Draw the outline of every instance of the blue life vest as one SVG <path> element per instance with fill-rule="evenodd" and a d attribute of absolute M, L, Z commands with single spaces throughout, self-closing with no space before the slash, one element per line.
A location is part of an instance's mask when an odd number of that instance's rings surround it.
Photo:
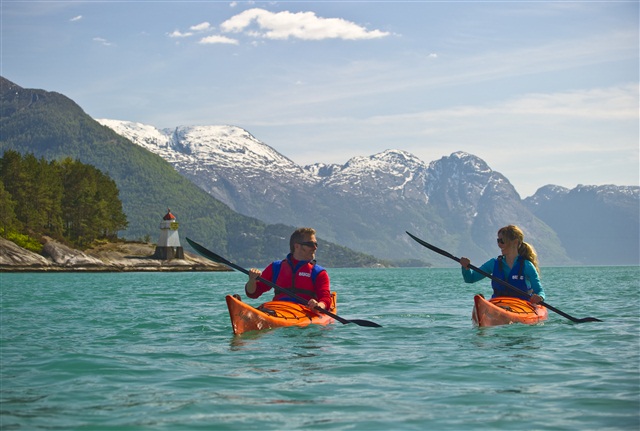
<path fill-rule="evenodd" d="M 300 267 L 310 262 L 306 261 L 299 261 L 295 269 L 292 264 L 288 259 L 281 260 L 272 262 L 272 282 L 276 283 L 279 275 L 282 263 L 285 262 L 292 266 L 292 274 L 295 280 L 295 275 Z M 296 288 L 294 281 L 292 287 L 285 287 L 289 291 L 298 294 L 302 294 L 310 296 L 315 299 L 317 299 L 316 292 L 305 289 Z M 311 279 L 314 289 L 317 276 L 321 272 L 326 270 L 324 268 L 312 261 Z M 298 299 L 290 297 L 279 298 L 279 300 L 294 302 L 299 303 Z"/>
<path fill-rule="evenodd" d="M 493 294 L 493 298 L 500 296 L 515 297 L 527 300 L 530 299 L 529 289 L 526 283 L 524 273 L 524 258 L 518 256 L 518 264 L 511 269 L 508 279 L 505 276 L 504 269 L 503 256 L 499 256 L 495 261 L 493 273 L 494 277 L 498 278 L 507 282 L 521 291 L 523 292 L 519 294 L 514 290 L 502 285 L 496 281 L 492 281 Z"/>

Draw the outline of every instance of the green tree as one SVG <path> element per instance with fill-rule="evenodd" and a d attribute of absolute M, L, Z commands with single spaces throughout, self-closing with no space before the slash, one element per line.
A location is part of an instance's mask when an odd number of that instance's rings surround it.
<path fill-rule="evenodd" d="M 38 159 L 32 154 L 23 155 L 8 149 L 0 160 L 0 176 L 2 187 L 0 191 L 0 202 L 2 209 L 0 216 L 0 228 L 4 227 L 4 231 L 8 233 L 9 229 L 15 229 L 30 235 L 48 235 L 65 238 L 80 246 L 87 245 L 98 238 L 116 238 L 118 231 L 125 229 L 128 224 L 116 184 L 109 176 L 92 166 L 67 158 L 60 162 Z"/>
<path fill-rule="evenodd" d="M 0 235 L 6 237 L 11 232 L 21 230 L 21 225 L 15 214 L 15 209 L 16 203 L 12 198 L 11 194 L 6 190 L 2 181 L 0 181 Z"/>
<path fill-rule="evenodd" d="M 28 216 L 27 223 L 29 230 L 37 234 L 46 234 L 58 236 L 62 232 L 61 211 L 62 184 L 57 167 L 57 163 L 53 162 L 49 163 L 44 158 L 38 159 L 32 154 L 24 156 L 23 169 L 26 174 L 26 187 L 28 195 L 24 210 Z"/>
<path fill-rule="evenodd" d="M 14 210 L 15 215 L 22 223 L 28 218 L 26 212 L 25 203 L 28 199 L 27 179 L 27 175 L 24 169 L 22 157 L 18 152 L 11 150 L 7 150 L 4 154 L 0 162 L 0 178 L 2 178 L 3 185 L 5 189 L 9 194 L 15 203 Z"/>
<path fill-rule="evenodd" d="M 62 207 L 64 217 L 64 228 L 65 236 L 80 245 L 86 245 L 101 237 L 116 237 L 118 231 L 126 228 L 127 220 L 122 208 L 122 204 L 118 197 L 119 191 L 114 181 L 94 167 L 66 158 L 61 165 L 63 190 Z"/>
<path fill-rule="evenodd" d="M 97 213 L 94 215 L 98 218 L 95 221 L 100 228 L 99 236 L 112 239 L 116 238 L 118 231 L 126 229 L 128 225 L 127 218 L 123 210 L 122 202 L 119 197 L 119 191 L 114 180 L 100 171 L 96 169 L 97 195 Z"/>

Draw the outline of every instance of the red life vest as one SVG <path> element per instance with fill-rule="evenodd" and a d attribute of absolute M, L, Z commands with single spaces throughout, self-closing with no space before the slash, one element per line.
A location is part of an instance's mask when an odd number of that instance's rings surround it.
<path fill-rule="evenodd" d="M 279 286 L 285 288 L 308 301 L 311 298 L 318 299 L 315 289 L 315 279 L 318 273 L 326 270 L 312 261 L 298 261 L 295 266 L 290 253 L 285 260 L 273 262 L 272 266 L 273 272 L 272 281 Z M 276 291 L 273 300 L 282 300 L 295 302 L 299 302 L 298 300 L 289 296 L 285 293 L 281 293 Z"/>

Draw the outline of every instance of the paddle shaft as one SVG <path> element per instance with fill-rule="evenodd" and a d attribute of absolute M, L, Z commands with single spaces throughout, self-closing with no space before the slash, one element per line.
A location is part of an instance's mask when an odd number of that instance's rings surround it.
<path fill-rule="evenodd" d="M 601 320 L 592 317 L 588 317 L 580 319 L 574 317 L 550 305 L 543 301 L 542 300 L 539 304 L 576 323 L 592 322 Z M 456 262 L 460 263 L 460 259 L 450 253 L 424 241 L 408 232 L 406 232 L 410 237 L 420 244 L 428 248 L 437 253 L 456 261 Z M 469 268 L 470 268 L 484 276 L 493 280 L 517 293 L 522 294 L 521 290 L 510 284 L 506 281 L 492 275 L 469 263 Z"/>
<path fill-rule="evenodd" d="M 187 242 L 200 254 L 209 259 L 225 265 L 249 275 L 250 271 L 216 254 L 186 237 Z M 348 320 L 318 306 L 316 306 L 315 310 L 325 314 L 344 324 L 354 323 L 360 326 L 373 327 L 382 327 L 378 323 L 358 319 L 354 320 Z M 293 292 L 274 283 L 260 276 L 259 275 L 256 279 L 281 293 L 283 293 L 299 301 L 301 304 L 306 305 L 308 301 Z"/>

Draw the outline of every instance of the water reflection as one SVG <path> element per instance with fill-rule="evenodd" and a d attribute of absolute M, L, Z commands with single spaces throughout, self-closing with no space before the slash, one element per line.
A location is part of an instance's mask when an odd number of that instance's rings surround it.
<path fill-rule="evenodd" d="M 475 335 L 472 341 L 475 346 L 482 349 L 511 348 L 516 348 L 530 350 L 539 350 L 542 346 L 542 342 L 537 331 L 542 325 L 526 325 L 515 324 L 492 327 L 483 327 L 475 328 Z"/>
<path fill-rule="evenodd" d="M 239 335 L 234 334 L 230 337 L 229 341 L 230 351 L 236 351 L 249 350 L 253 346 L 262 338 L 274 330 L 264 330 L 262 331 L 252 331 Z"/>

